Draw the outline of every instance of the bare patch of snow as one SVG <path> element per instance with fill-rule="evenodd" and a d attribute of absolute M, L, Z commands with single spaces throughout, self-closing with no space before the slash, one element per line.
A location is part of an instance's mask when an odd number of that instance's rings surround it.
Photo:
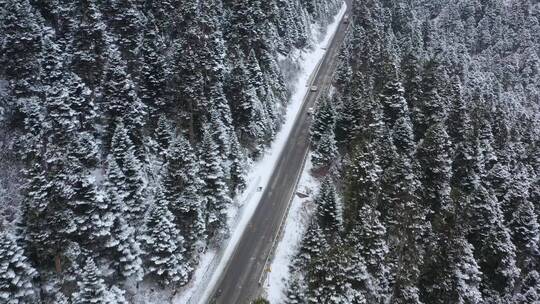
<path fill-rule="evenodd" d="M 289 213 L 285 222 L 285 226 L 283 235 L 276 249 L 264 287 L 266 297 L 270 303 L 283 303 L 285 298 L 286 286 L 287 280 L 289 276 L 289 267 L 292 259 L 298 251 L 302 236 L 307 228 L 312 214 L 315 209 L 313 201 L 319 187 L 319 182 L 310 173 L 312 166 L 309 155 L 298 185 L 298 192 L 308 196 L 303 198 L 296 195 L 292 201 Z"/>

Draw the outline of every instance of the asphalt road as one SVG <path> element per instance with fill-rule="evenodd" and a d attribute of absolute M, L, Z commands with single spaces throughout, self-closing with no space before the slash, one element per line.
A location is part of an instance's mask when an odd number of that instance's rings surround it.
<path fill-rule="evenodd" d="M 333 75 L 338 63 L 337 57 L 349 25 L 341 21 L 334 37 L 327 50 L 317 74 L 313 79 L 313 84 L 319 88 L 316 92 L 308 92 L 302 109 L 296 121 L 290 136 L 279 159 L 269 183 L 253 216 L 213 291 L 210 303 L 223 304 L 247 304 L 259 295 L 262 288 L 259 284 L 259 279 L 264 270 L 266 258 L 271 253 L 273 240 L 279 232 L 281 221 L 288 208 L 289 201 L 296 189 L 296 181 L 302 169 L 304 157 L 309 147 L 309 132 L 311 121 L 308 109 L 314 106 L 317 98 L 321 91 L 325 91 L 331 84 Z M 351 5 L 352 0 L 346 0 L 348 5 L 346 15 L 350 15 Z"/>

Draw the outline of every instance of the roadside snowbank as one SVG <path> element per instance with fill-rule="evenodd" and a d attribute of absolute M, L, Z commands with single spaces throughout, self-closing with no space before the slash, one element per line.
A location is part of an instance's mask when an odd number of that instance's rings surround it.
<path fill-rule="evenodd" d="M 191 282 L 174 298 L 173 303 L 180 304 L 187 304 L 205 303 L 219 278 L 257 207 L 263 193 L 256 191 L 258 187 L 265 187 L 269 181 L 275 166 L 294 125 L 302 107 L 305 95 L 308 91 L 312 75 L 316 70 L 325 53 L 325 49 L 333 37 L 346 10 L 346 4 L 344 3 L 331 24 L 327 27 L 324 39 L 314 45 L 312 49 L 300 54 L 301 58 L 299 60 L 300 71 L 297 77 L 292 96 L 286 112 L 285 121 L 271 146 L 260 160 L 254 163 L 247 177 L 248 183 L 246 190 L 236 198 L 237 205 L 229 211 L 229 225 L 232 235 L 223 243 L 222 250 L 210 250 L 204 254 Z"/>
<path fill-rule="evenodd" d="M 294 256 L 297 252 L 303 236 L 315 207 L 314 208 L 313 201 L 319 187 L 319 182 L 310 173 L 312 167 L 310 154 L 307 160 L 298 185 L 298 192 L 308 195 L 304 199 L 295 195 L 291 203 L 290 210 L 285 222 L 284 232 L 282 238 L 278 244 L 272 261 L 270 265 L 270 271 L 264 286 L 267 300 L 273 304 L 283 303 L 285 298 L 286 286 L 287 280 L 289 276 L 289 266 Z"/>

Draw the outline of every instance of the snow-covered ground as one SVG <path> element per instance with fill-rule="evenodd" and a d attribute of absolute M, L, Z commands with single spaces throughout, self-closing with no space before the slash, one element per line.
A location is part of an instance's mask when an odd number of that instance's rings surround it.
<path fill-rule="evenodd" d="M 223 244 L 222 249 L 208 251 L 204 254 L 191 282 L 176 295 L 172 303 L 179 304 L 189 304 L 204 303 L 220 276 L 258 205 L 263 193 L 256 191 L 258 187 L 265 187 L 269 181 L 275 166 L 294 125 L 301 108 L 311 80 L 311 76 L 316 70 L 325 53 L 326 47 L 331 40 L 346 10 L 346 4 L 344 3 L 331 24 L 323 31 L 326 35 L 318 42 L 314 43 L 314 47 L 310 50 L 298 53 L 300 71 L 296 79 L 292 96 L 286 112 L 285 122 L 271 146 L 260 160 L 254 163 L 247 177 L 248 183 L 246 190 L 235 199 L 236 205 L 229 212 L 229 224 L 231 235 Z"/>
<path fill-rule="evenodd" d="M 274 257 L 270 265 L 270 271 L 264 284 L 264 288 L 267 299 L 273 304 L 283 303 L 286 290 L 286 282 L 289 275 L 289 266 L 293 257 L 297 252 L 303 235 L 308 225 L 314 209 L 313 201 L 319 187 L 319 182 L 310 173 L 312 166 L 309 155 L 298 185 L 298 192 L 308 195 L 305 199 L 295 195 L 291 203 L 290 210 L 286 219 L 283 235 L 275 251 Z"/>

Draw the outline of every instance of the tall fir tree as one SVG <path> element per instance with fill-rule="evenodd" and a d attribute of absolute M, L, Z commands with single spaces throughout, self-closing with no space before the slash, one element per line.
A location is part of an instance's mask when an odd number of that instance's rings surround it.
<path fill-rule="evenodd" d="M 486 301 L 504 301 L 514 287 L 520 270 L 516 267 L 516 248 L 511 239 L 510 232 L 503 222 L 503 217 L 500 205 L 489 189 L 486 189 L 483 185 L 479 185 L 475 192 L 473 197 L 467 208 L 466 214 L 468 219 L 469 233 L 468 238 L 475 249 L 475 255 L 483 275 L 482 280 L 482 292 Z"/>
<path fill-rule="evenodd" d="M 319 102 L 310 131 L 311 139 L 312 146 L 316 146 L 323 137 L 325 133 L 332 131 L 333 132 L 336 122 L 336 114 L 335 109 L 333 103 L 335 101 L 324 95 Z"/>
<path fill-rule="evenodd" d="M 111 40 L 103 17 L 100 10 L 99 3 L 94 0 L 89 0 L 82 2 L 80 23 L 73 34 L 72 47 L 74 51 L 72 63 L 74 72 L 93 90 L 97 88 L 101 83 L 107 60 L 107 52 Z"/>
<path fill-rule="evenodd" d="M 204 213 L 205 211 L 205 199 L 201 194 L 202 189 L 205 184 L 199 175 L 200 171 L 198 160 L 191 145 L 184 136 L 180 134 L 172 141 L 168 151 L 168 158 L 165 175 L 163 179 L 163 197 L 166 202 L 168 207 L 175 217 L 175 222 L 185 241 L 185 248 L 190 256 L 193 252 L 195 243 L 204 235 L 205 229 Z"/>
<path fill-rule="evenodd" d="M 329 129 L 323 133 L 319 141 L 316 145 L 312 155 L 312 161 L 315 168 L 326 168 L 330 166 L 335 163 L 338 153 L 334 132 L 332 129 Z"/>
<path fill-rule="evenodd" d="M 337 242 L 342 228 L 341 222 L 338 216 L 338 198 L 334 183 L 330 177 L 326 177 L 322 182 L 318 195 L 315 201 L 317 208 L 317 219 L 323 232 L 327 238 L 328 242 Z"/>
<path fill-rule="evenodd" d="M 147 275 L 155 277 L 162 285 L 177 284 L 184 285 L 187 281 L 191 270 L 185 259 L 184 239 L 174 224 L 175 220 L 174 215 L 170 212 L 166 202 L 163 198 L 162 193 L 159 193 L 146 224 L 145 249 L 146 253 Z"/>
<path fill-rule="evenodd" d="M 128 130 L 134 131 L 133 135 L 138 135 L 139 129 L 144 126 L 146 111 L 146 107 L 141 101 L 135 88 L 135 85 L 131 76 L 127 70 L 126 62 L 122 58 L 119 51 L 115 47 L 110 47 L 107 52 L 108 56 L 108 63 L 105 69 L 103 79 L 103 99 L 101 103 L 101 110 L 105 115 L 105 122 L 109 133 L 107 139 L 111 138 L 117 123 L 120 118 Z M 132 139 L 139 139 L 139 136 L 137 136 Z"/>
<path fill-rule="evenodd" d="M 3 231 L 0 235 L 0 299 L 3 303 L 18 304 L 31 303 L 38 300 L 38 296 L 33 281 L 38 275 L 37 271 L 33 268 L 25 254 L 23 249 L 17 243 L 14 237 L 7 231 Z"/>
<path fill-rule="evenodd" d="M 172 111 L 172 106 L 167 81 L 170 71 L 166 68 L 165 59 L 161 54 L 164 50 L 165 46 L 159 34 L 153 29 L 149 29 L 145 34 L 141 49 L 143 62 L 141 63 L 138 82 L 141 102 L 145 104 L 151 117 L 155 119 L 162 113 Z"/>
<path fill-rule="evenodd" d="M 121 179 L 122 184 L 117 186 L 124 192 L 122 198 L 127 209 L 129 219 L 136 222 L 141 220 L 146 209 L 145 198 L 146 194 L 145 187 L 146 186 L 142 175 L 142 166 L 135 154 L 135 146 L 130 137 L 130 133 L 126 128 L 121 120 L 116 121 L 116 128 L 111 141 L 111 151 L 113 158 L 122 172 L 123 176 Z"/>
<path fill-rule="evenodd" d="M 77 283 L 78 289 L 72 296 L 72 304 L 79 304 L 104 303 L 107 292 L 105 283 L 103 278 L 101 272 L 96 265 L 93 259 L 89 257 L 86 259 L 85 264 L 80 275 L 80 279 Z"/>
<path fill-rule="evenodd" d="M 218 148 L 212 136 L 212 131 L 207 128 L 203 129 L 203 137 L 200 149 L 200 174 L 204 184 L 201 192 L 206 204 L 205 209 L 205 217 L 206 233 L 209 239 L 214 239 L 223 236 L 226 232 L 226 208 L 231 204 L 232 200 L 229 195 L 225 180 L 224 172 L 220 164 L 220 157 L 218 153 Z"/>

